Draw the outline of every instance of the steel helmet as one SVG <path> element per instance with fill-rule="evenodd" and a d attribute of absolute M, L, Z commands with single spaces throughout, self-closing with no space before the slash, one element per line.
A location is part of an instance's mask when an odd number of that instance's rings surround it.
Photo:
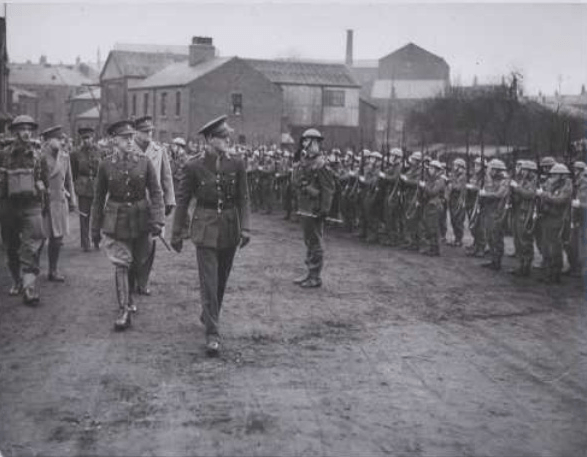
<path fill-rule="evenodd" d="M 537 171 L 538 168 L 535 162 L 531 160 L 523 160 L 520 168 L 528 170 Z"/>
<path fill-rule="evenodd" d="M 23 125 L 29 125 L 34 130 L 38 129 L 38 125 L 31 116 L 27 115 L 19 115 L 14 118 L 9 127 L 9 128 L 12 132 L 17 127 Z"/>
<path fill-rule="evenodd" d="M 316 129 L 315 128 L 311 128 L 306 130 L 305 130 L 302 135 L 303 140 L 304 139 L 314 139 L 323 140 L 324 138 L 320 132 Z"/>
<path fill-rule="evenodd" d="M 466 167 L 466 163 L 464 159 L 460 158 L 458 158 L 453 161 L 453 165 L 458 166 L 465 168 Z"/>
<path fill-rule="evenodd" d="M 400 157 L 398 158 L 403 158 L 403 153 L 401 149 L 397 148 L 393 148 L 390 152 L 391 156 Z"/>
<path fill-rule="evenodd" d="M 372 153 L 371 151 L 370 157 L 373 157 L 377 159 L 381 159 L 383 158 L 382 154 L 377 151 L 373 151 Z"/>
<path fill-rule="evenodd" d="M 178 137 L 173 140 L 173 144 L 174 144 L 186 147 L 186 143 L 184 139 L 180 137 Z"/>
<path fill-rule="evenodd" d="M 566 165 L 560 163 L 556 163 L 550 170 L 549 173 L 552 174 L 570 174 L 570 172 Z"/>
<path fill-rule="evenodd" d="M 554 158 L 550 156 L 546 156 L 540 160 L 540 166 L 542 167 L 546 167 L 553 166 L 557 163 L 556 162 Z"/>
<path fill-rule="evenodd" d="M 585 162 L 581 161 L 575 161 L 573 164 L 573 168 L 580 170 L 584 170 L 587 168 L 587 164 Z"/>
<path fill-rule="evenodd" d="M 437 168 L 437 169 L 441 170 L 443 169 L 442 164 L 440 161 L 436 160 L 431 160 L 429 164 L 429 166 Z"/>
<path fill-rule="evenodd" d="M 409 158 L 410 162 L 415 161 L 421 161 L 422 159 L 422 153 L 419 151 L 415 151 L 417 152 L 412 153 L 410 157 Z"/>
<path fill-rule="evenodd" d="M 502 160 L 498 159 L 493 159 L 489 162 L 488 166 L 493 169 L 504 170 L 504 171 L 507 170 L 507 169 L 504 162 Z"/>

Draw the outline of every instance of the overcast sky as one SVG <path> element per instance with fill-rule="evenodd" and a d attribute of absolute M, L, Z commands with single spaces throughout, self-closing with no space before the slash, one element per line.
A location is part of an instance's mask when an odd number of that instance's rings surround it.
<path fill-rule="evenodd" d="M 354 29 L 354 59 L 379 59 L 410 41 L 444 58 L 451 68 L 451 81 L 470 84 L 476 74 L 480 83 L 498 81 L 501 75 L 516 70 L 523 72 L 526 93 L 552 93 L 560 86 L 562 93 L 579 93 L 582 84 L 587 84 L 587 4 L 437 4 L 358 4 L 354 2 L 318 4 L 272 3 L 235 1 L 221 4 L 166 3 L 46 4 L 9 4 L 7 8 L 8 51 L 11 62 L 38 61 L 40 54 L 47 55 L 49 62 L 73 63 L 78 55 L 84 60 L 96 61 L 99 47 L 103 62 L 114 43 L 188 44 L 193 35 L 211 36 L 220 55 L 261 58 L 294 57 L 316 59 L 345 59 L 346 29 Z"/>

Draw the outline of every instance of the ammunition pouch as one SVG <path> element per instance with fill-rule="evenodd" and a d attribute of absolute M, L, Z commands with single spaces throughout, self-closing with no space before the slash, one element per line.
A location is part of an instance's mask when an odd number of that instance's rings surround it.
<path fill-rule="evenodd" d="M 6 188 L 8 197 L 34 197 L 37 192 L 35 186 L 35 182 L 34 169 L 30 168 L 24 169 L 6 170 Z"/>

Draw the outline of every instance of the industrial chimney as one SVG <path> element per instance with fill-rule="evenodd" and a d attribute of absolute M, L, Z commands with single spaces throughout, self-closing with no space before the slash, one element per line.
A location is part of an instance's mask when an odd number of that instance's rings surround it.
<path fill-rule="evenodd" d="M 350 67 L 353 65 L 353 32 L 352 28 L 347 30 L 346 51 L 346 55 L 345 64 Z"/>
<path fill-rule="evenodd" d="M 208 37 L 199 37 L 197 36 L 192 38 L 192 42 L 189 48 L 189 65 L 194 66 L 204 61 L 212 59 L 215 57 L 215 49 L 212 38 Z"/>

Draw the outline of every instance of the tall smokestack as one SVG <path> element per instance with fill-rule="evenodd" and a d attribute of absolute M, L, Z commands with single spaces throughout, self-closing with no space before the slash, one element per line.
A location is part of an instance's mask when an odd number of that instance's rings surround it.
<path fill-rule="evenodd" d="M 347 30 L 346 51 L 346 55 L 345 64 L 349 67 L 353 65 L 353 32 L 352 28 Z"/>

